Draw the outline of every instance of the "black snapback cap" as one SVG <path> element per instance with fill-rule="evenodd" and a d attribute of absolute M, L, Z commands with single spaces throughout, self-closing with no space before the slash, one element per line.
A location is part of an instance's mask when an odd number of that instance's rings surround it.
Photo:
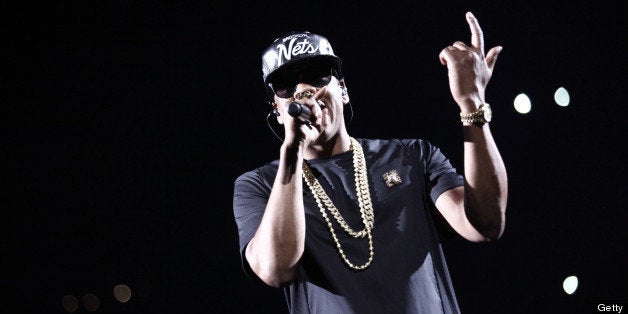
<path fill-rule="evenodd" d="M 328 61 L 335 70 L 341 75 L 341 59 L 335 55 L 330 43 L 325 37 L 306 31 L 304 32 L 293 32 L 274 40 L 272 44 L 264 51 L 262 58 L 262 65 L 263 79 L 264 83 L 269 83 L 278 72 L 288 66 L 304 62 L 317 60 Z"/>

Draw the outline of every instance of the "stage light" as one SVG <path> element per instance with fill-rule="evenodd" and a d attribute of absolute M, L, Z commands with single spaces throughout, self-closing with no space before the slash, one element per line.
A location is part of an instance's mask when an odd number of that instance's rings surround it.
<path fill-rule="evenodd" d="M 578 278 L 575 276 L 568 276 L 563 282 L 563 288 L 566 293 L 570 295 L 574 293 L 578 287 Z"/>
<path fill-rule="evenodd" d="M 561 87 L 556 90 L 556 91 L 554 95 L 554 99 L 556 103 L 560 106 L 565 107 L 569 105 L 570 101 L 570 97 L 568 92 L 565 88 Z"/>
<path fill-rule="evenodd" d="M 79 304 L 78 299 L 72 295 L 64 295 L 62 299 L 62 305 L 65 310 L 70 313 L 74 313 L 78 310 Z"/>
<path fill-rule="evenodd" d="M 97 310 L 100 304 L 100 300 L 99 299 L 96 295 L 92 294 L 85 294 L 83 297 L 83 304 L 86 310 L 89 311 L 93 312 Z"/>
<path fill-rule="evenodd" d="M 531 102 L 527 95 L 523 93 L 517 95 L 514 100 L 514 107 L 516 111 L 522 114 L 526 114 L 530 112 L 531 108 Z"/>
<path fill-rule="evenodd" d="M 123 284 L 120 284 L 115 286 L 113 291 L 115 299 L 122 303 L 125 303 L 129 301 L 131 297 L 131 290 L 128 286 Z"/>

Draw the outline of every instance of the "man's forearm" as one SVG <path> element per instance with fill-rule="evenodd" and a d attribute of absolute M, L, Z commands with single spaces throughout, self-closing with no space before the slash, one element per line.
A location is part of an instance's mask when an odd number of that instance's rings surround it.
<path fill-rule="evenodd" d="M 293 279 L 296 272 L 296 266 L 303 252 L 305 235 L 305 217 L 303 203 L 303 188 L 302 175 L 303 151 L 299 148 L 292 149 L 283 145 L 281 149 L 279 167 L 267 205 L 264 215 L 255 235 L 247 247 L 246 257 L 253 271 L 267 284 L 277 287 Z"/>
<path fill-rule="evenodd" d="M 505 167 L 487 123 L 481 126 L 465 123 L 464 130 L 464 162 L 465 184 L 465 213 L 473 226 L 485 237 L 494 240 L 500 237 L 505 227 L 505 214 L 507 199 L 507 175 Z"/>

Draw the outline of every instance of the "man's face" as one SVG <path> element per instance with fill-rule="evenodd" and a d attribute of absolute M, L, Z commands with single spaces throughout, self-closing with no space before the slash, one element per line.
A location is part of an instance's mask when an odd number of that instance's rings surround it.
<path fill-rule="evenodd" d="M 274 92 L 274 104 L 279 111 L 278 121 L 283 124 L 283 117 L 288 116 L 287 108 L 291 102 L 298 102 L 311 108 L 312 114 L 311 124 L 321 133 L 317 141 L 321 144 L 334 137 L 345 128 L 343 113 L 343 106 L 349 102 L 349 97 L 344 91 L 344 81 L 338 79 L 332 75 L 332 67 L 328 64 L 310 62 L 286 69 L 273 78 L 270 84 Z M 300 97 L 306 92 L 311 92 L 312 97 Z"/>

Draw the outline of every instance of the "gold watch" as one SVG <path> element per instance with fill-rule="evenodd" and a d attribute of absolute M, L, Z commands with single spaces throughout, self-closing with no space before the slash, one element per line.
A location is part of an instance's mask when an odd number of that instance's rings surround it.
<path fill-rule="evenodd" d="M 465 113 L 460 113 L 461 122 L 480 123 L 487 123 L 491 121 L 492 117 L 492 113 L 490 105 L 487 103 L 483 103 L 477 110 L 471 113 L 463 114 Z"/>

